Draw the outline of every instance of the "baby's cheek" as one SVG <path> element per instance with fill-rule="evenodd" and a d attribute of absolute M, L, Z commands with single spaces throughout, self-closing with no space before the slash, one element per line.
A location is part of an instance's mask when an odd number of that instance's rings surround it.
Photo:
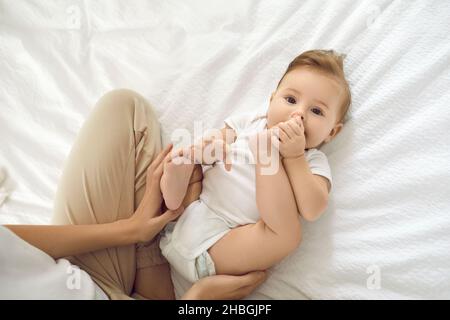
<path fill-rule="evenodd" d="M 306 135 L 305 137 L 305 148 L 307 148 L 311 147 L 311 141 Z"/>
<path fill-rule="evenodd" d="M 273 108 L 269 109 L 269 117 L 271 117 L 273 119 L 272 124 L 275 125 L 281 122 L 282 122 L 286 121 L 290 114 L 289 109 L 282 105 L 277 105 Z"/>
<path fill-rule="evenodd" d="M 323 133 L 314 132 L 310 132 L 310 134 L 305 134 L 305 144 L 307 149 L 310 148 L 314 148 L 319 146 L 325 140 L 326 136 L 324 138 Z"/>
<path fill-rule="evenodd" d="M 282 115 L 278 114 L 272 114 L 272 115 L 268 117 L 268 124 L 269 128 L 273 127 L 284 121 Z"/>

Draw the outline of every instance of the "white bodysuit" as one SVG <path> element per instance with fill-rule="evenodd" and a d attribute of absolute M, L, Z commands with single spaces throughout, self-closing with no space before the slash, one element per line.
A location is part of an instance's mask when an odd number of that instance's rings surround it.
<path fill-rule="evenodd" d="M 194 282 L 203 277 L 215 274 L 214 264 L 207 251 L 211 246 L 233 228 L 238 226 L 257 222 L 260 218 L 256 202 L 255 167 L 252 154 L 248 145 L 248 137 L 266 129 L 267 120 L 264 113 L 258 112 L 249 112 L 231 116 L 224 122 L 236 132 L 236 141 L 230 145 L 230 154 L 232 158 L 232 166 L 231 171 L 226 171 L 223 164 L 217 164 L 213 166 L 203 166 L 204 177 L 202 183 L 202 191 L 198 200 L 188 206 L 177 221 L 168 224 L 162 234 L 160 245 L 163 254 L 176 272 L 190 282 Z M 316 149 L 309 149 L 305 154 L 312 173 L 326 177 L 331 182 L 331 174 L 327 159 L 324 153 Z"/>

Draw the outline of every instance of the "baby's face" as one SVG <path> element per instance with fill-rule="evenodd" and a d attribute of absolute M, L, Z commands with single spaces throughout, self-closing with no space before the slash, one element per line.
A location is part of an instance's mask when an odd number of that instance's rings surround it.
<path fill-rule="evenodd" d="M 340 131 L 342 124 L 338 123 L 342 101 L 342 94 L 343 90 L 337 81 L 330 77 L 316 71 L 303 67 L 299 67 L 286 74 L 279 87 L 272 95 L 268 111 L 268 129 L 281 122 L 285 122 L 298 115 L 302 117 L 305 130 L 306 149 L 318 147 L 324 142 L 328 142 Z"/>

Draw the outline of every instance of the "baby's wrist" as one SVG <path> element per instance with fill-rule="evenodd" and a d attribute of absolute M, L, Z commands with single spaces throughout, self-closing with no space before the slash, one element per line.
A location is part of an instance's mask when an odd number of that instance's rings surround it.
<path fill-rule="evenodd" d="M 297 160 L 305 157 L 303 156 L 305 155 L 303 151 L 303 153 L 298 155 L 286 157 L 282 157 L 282 160 L 285 161 L 290 161 Z"/>

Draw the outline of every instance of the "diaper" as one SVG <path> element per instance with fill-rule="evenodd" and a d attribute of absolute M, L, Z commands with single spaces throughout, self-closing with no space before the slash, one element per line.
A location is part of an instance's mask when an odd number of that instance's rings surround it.
<path fill-rule="evenodd" d="M 162 233 L 160 241 L 160 247 L 163 254 L 173 268 L 187 280 L 191 282 L 194 282 L 204 277 L 216 274 L 214 263 L 207 250 L 216 242 L 232 229 L 230 225 L 221 217 L 214 212 L 201 200 L 197 200 L 188 206 L 177 221 L 168 223 Z"/>

